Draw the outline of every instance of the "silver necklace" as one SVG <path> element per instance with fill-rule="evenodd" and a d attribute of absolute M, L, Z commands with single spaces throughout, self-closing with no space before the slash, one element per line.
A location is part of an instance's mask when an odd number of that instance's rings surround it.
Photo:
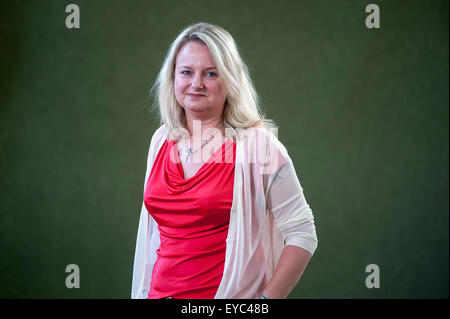
<path fill-rule="evenodd" d="M 198 149 L 194 150 L 192 147 L 188 147 L 185 143 L 184 145 L 187 155 L 185 160 L 187 163 L 189 156 L 193 156 L 197 151 L 202 149 L 204 145 L 208 144 L 214 137 L 217 133 L 219 131 L 223 128 L 223 124 L 221 123 L 215 133 L 210 135 L 207 139 L 203 140 L 202 139 L 201 145 Z"/>

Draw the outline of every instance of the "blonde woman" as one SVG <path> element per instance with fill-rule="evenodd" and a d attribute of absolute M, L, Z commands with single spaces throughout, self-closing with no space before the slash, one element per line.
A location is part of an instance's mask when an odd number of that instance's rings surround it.
<path fill-rule="evenodd" d="M 154 87 L 157 98 L 161 125 L 151 139 L 145 178 L 144 193 L 137 238 L 133 273 L 132 298 L 179 298 L 183 299 L 218 298 L 286 298 L 298 282 L 317 246 L 317 239 L 312 211 L 305 199 L 292 162 L 285 148 L 277 138 L 275 125 L 261 114 L 257 96 L 246 67 L 239 54 L 232 36 L 223 28 L 205 23 L 197 23 L 184 29 L 171 45 Z"/>

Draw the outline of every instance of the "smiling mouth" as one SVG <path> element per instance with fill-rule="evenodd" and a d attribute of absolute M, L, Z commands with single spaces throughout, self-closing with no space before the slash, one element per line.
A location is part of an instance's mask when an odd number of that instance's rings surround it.
<path fill-rule="evenodd" d="M 203 97 L 205 96 L 202 94 L 189 94 L 187 95 L 194 98 L 198 98 Z"/>

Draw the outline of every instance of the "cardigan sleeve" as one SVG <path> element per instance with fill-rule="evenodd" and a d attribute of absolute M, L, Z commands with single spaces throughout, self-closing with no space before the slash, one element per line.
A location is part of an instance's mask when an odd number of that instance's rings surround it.
<path fill-rule="evenodd" d="M 159 239 L 152 235 L 156 232 L 156 224 L 148 212 L 143 201 L 142 201 L 136 244 L 134 263 L 133 267 L 132 290 L 132 298 L 146 298 L 150 284 L 153 264 L 148 261 L 154 253 L 154 249 L 150 249 L 159 244 L 155 242 Z M 164 126 L 161 126 L 152 136 L 147 157 L 147 165 L 144 182 L 143 196 L 145 192 L 145 186 L 149 176 L 153 163 L 154 158 L 164 135 Z"/>
<path fill-rule="evenodd" d="M 274 135 L 271 139 L 269 151 L 269 161 L 272 161 L 271 166 L 276 167 L 271 174 L 265 174 L 265 192 L 267 208 L 272 213 L 275 223 L 283 237 L 285 245 L 292 245 L 300 247 L 306 250 L 312 255 L 316 250 L 318 243 L 312 210 L 306 200 L 304 194 L 303 189 L 298 179 L 293 163 L 288 154 L 285 148 Z"/>

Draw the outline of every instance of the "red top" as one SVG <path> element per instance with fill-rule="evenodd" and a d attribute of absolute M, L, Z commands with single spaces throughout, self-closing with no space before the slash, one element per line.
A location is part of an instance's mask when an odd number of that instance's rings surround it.
<path fill-rule="evenodd" d="M 164 298 L 168 297 L 188 299 L 199 299 L 214 298 L 222 278 L 225 258 L 226 244 L 233 193 L 236 144 L 230 138 L 219 148 L 197 172 L 193 177 L 185 179 L 182 165 L 179 159 L 178 149 L 175 142 L 171 140 L 165 140 L 155 159 L 146 187 L 144 197 L 144 202 L 148 211 L 157 223 L 160 234 L 161 244 L 156 252 L 158 256 L 153 269 L 151 285 L 148 298 Z"/>

